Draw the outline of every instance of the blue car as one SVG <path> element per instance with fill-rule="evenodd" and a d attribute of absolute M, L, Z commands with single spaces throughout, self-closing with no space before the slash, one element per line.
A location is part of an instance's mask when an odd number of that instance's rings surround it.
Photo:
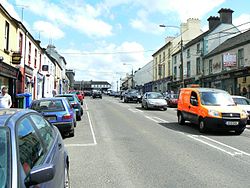
<path fill-rule="evenodd" d="M 30 108 L 37 111 L 43 115 L 49 122 L 57 127 L 63 136 L 74 136 L 74 128 L 76 125 L 76 116 L 74 110 L 67 99 L 63 97 L 60 97 L 56 98 L 44 98 L 37 100 L 32 101 L 31 106 Z"/>
<path fill-rule="evenodd" d="M 69 157 L 65 147 L 60 133 L 56 127 L 52 125 L 37 112 L 29 109 L 1 109 L 0 112 L 0 188 L 8 188 L 12 187 L 15 188 L 38 187 L 42 188 L 69 187 Z"/>

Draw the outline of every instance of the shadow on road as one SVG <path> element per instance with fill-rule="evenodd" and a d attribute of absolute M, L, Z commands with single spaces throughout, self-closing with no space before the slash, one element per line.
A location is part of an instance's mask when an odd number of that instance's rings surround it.
<path fill-rule="evenodd" d="M 176 122 L 172 122 L 168 123 L 160 123 L 158 124 L 166 128 L 176 131 L 181 132 L 187 134 L 197 135 L 210 136 L 230 136 L 235 135 L 234 132 L 230 132 L 216 131 L 208 131 L 205 133 L 200 133 L 198 129 L 198 126 L 190 123 L 186 123 L 185 125 L 180 125 Z"/>
<path fill-rule="evenodd" d="M 154 109 L 152 108 L 152 109 L 146 109 L 141 107 L 135 107 L 136 109 L 138 109 L 138 110 L 142 110 L 142 111 L 164 111 L 164 110 L 161 109 Z M 166 110 L 165 111 L 166 111 Z"/>

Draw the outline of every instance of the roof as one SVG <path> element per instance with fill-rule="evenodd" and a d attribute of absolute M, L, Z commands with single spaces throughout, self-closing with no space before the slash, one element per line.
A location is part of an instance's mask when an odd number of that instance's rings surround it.
<path fill-rule="evenodd" d="M 156 55 L 156 54 L 162 50 L 167 46 L 171 44 L 171 41 L 168 42 L 155 52 L 152 56 Z"/>
<path fill-rule="evenodd" d="M 225 91 L 220 89 L 210 88 L 201 88 L 197 87 L 199 88 L 183 88 L 181 89 L 188 90 L 189 90 L 201 92 L 227 92 Z"/>
<path fill-rule="evenodd" d="M 52 100 L 65 99 L 64 97 L 47 97 L 49 98 L 44 98 L 33 100 L 36 101 L 41 101 Z"/>
<path fill-rule="evenodd" d="M 245 32 L 235 36 L 229 39 L 228 39 L 217 47 L 204 57 L 205 58 L 211 57 L 212 56 L 229 50 L 245 44 L 250 43 L 250 28 L 249 30 Z"/>

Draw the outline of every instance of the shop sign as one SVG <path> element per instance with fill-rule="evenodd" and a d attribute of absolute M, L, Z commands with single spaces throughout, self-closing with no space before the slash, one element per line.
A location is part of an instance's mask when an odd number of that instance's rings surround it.
<path fill-rule="evenodd" d="M 33 75 L 33 69 L 30 67 L 26 65 L 25 66 L 25 74 L 26 74 L 32 77 Z"/>
<path fill-rule="evenodd" d="M 233 67 L 237 65 L 236 63 L 237 63 L 236 59 L 236 55 L 234 54 L 225 53 L 224 55 L 223 53 L 223 63 L 224 67 Z"/>
<path fill-rule="evenodd" d="M 22 57 L 20 52 L 13 52 L 12 55 L 12 62 L 10 63 L 15 64 L 19 65 L 21 63 L 21 59 Z"/>
<path fill-rule="evenodd" d="M 0 63 L 0 74 L 7 77 L 14 78 L 16 79 L 17 78 L 18 72 L 18 71 L 20 71 L 15 68 L 5 63 L 1 62 Z"/>

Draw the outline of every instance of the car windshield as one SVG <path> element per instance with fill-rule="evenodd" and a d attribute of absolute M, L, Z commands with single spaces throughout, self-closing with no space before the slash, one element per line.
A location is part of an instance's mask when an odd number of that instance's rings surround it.
<path fill-rule="evenodd" d="M 2 127 L 1 129 L 0 127 L 0 186 L 1 188 L 10 187 L 10 164 L 11 160 L 10 153 L 10 149 L 9 134 L 7 128 Z"/>
<path fill-rule="evenodd" d="M 66 110 L 64 108 L 64 104 L 63 106 L 62 100 L 41 100 L 43 101 L 39 101 L 35 103 L 31 106 L 32 109 L 38 111 L 38 112 L 45 111 L 62 111 Z"/>
<path fill-rule="evenodd" d="M 148 95 L 148 99 L 163 99 L 163 95 L 160 93 L 149 93 Z"/>
<path fill-rule="evenodd" d="M 236 104 L 241 105 L 250 105 L 250 101 L 249 100 L 245 98 L 242 98 L 238 97 L 240 98 L 234 97 L 233 99 Z"/>
<path fill-rule="evenodd" d="M 231 106 L 235 105 L 234 100 L 233 102 L 232 96 L 225 92 L 201 92 L 201 102 L 203 105 L 214 106 Z"/>

